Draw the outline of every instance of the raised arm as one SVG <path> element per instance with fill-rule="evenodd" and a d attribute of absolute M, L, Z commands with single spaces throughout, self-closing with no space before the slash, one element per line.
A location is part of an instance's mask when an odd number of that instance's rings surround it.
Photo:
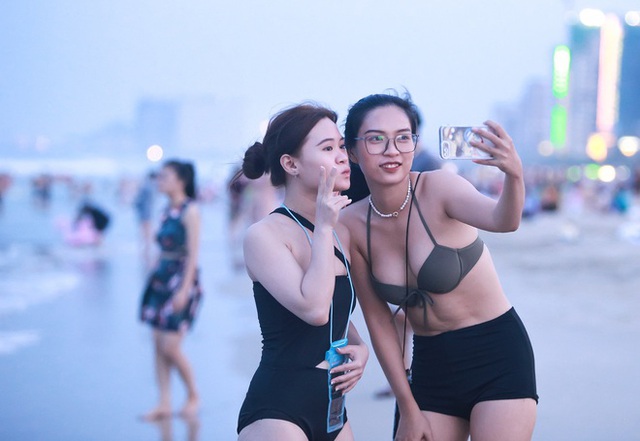
<path fill-rule="evenodd" d="M 349 199 L 334 192 L 333 187 L 337 173 L 335 167 L 326 180 L 324 168 L 322 168 L 316 208 L 316 221 L 311 248 L 311 257 L 309 263 L 305 268 L 296 258 L 288 240 L 291 231 L 276 222 L 261 222 L 250 227 L 244 240 L 244 252 L 247 268 L 252 279 L 258 281 L 286 308 L 301 319 L 314 326 L 321 326 L 327 322 L 335 284 L 334 251 L 333 230 L 337 222 L 339 211 L 349 203 Z"/>
<path fill-rule="evenodd" d="M 460 176 L 450 173 L 439 173 L 436 177 L 437 189 L 442 196 L 445 210 L 449 216 L 480 229 L 488 231 L 499 232 L 515 231 L 520 223 L 524 203 L 525 191 L 522 164 L 513 142 L 505 130 L 498 124 L 491 121 L 484 122 L 491 130 L 479 129 L 477 133 L 491 142 L 494 146 L 488 146 L 484 143 L 470 141 L 473 146 L 490 153 L 494 158 L 483 160 L 473 160 L 478 164 L 493 166 L 504 172 L 504 181 L 502 191 L 499 198 L 495 200 L 480 193 L 470 183 Z"/>

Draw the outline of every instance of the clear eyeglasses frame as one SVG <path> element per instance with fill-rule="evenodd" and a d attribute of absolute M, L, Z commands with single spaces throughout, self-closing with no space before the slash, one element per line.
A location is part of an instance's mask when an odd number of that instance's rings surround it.
<path fill-rule="evenodd" d="M 375 155 L 383 154 L 389 147 L 391 138 L 393 139 L 395 148 L 401 153 L 409 153 L 414 151 L 417 145 L 418 135 L 416 134 L 399 134 L 392 138 L 379 134 L 378 134 L 361 137 L 352 138 L 357 141 L 363 140 L 368 154 Z"/>

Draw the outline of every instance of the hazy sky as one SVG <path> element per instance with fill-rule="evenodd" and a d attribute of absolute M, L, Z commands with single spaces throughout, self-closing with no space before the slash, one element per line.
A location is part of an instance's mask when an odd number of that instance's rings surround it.
<path fill-rule="evenodd" d="M 24 0 L 3 2 L 0 13 L 0 139 L 22 134 L 57 137 L 91 132 L 117 121 L 128 123 L 133 119 L 137 100 L 143 97 L 186 97 L 204 94 L 242 100 L 247 104 L 248 124 L 253 127 L 283 106 L 311 98 L 331 106 L 343 120 L 348 106 L 363 96 L 390 88 L 407 87 L 422 110 L 430 133 L 443 123 L 479 123 L 488 116 L 494 103 L 516 100 L 529 78 L 548 76 L 553 45 L 564 42 L 566 10 L 592 6 L 619 13 L 638 6 L 637 0 L 562 1 L 558 0 L 455 0 L 444 2 L 419 0 L 229 1 L 203 0 Z"/>

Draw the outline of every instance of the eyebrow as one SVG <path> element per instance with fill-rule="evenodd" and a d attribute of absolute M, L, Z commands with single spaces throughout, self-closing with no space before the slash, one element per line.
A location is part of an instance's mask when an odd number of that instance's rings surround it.
<path fill-rule="evenodd" d="M 327 138 L 320 141 L 320 142 L 315 145 L 318 146 L 319 146 L 324 143 L 328 141 L 335 141 L 335 138 Z M 342 137 L 338 140 L 341 141 L 345 140 L 344 139 L 344 137 Z"/>
<path fill-rule="evenodd" d="M 386 132 L 382 130 L 372 129 L 368 130 L 363 134 L 374 133 L 379 133 L 386 134 Z M 409 128 L 403 128 L 405 129 L 400 129 L 396 131 L 396 133 L 405 132 L 411 132 L 411 129 Z"/>

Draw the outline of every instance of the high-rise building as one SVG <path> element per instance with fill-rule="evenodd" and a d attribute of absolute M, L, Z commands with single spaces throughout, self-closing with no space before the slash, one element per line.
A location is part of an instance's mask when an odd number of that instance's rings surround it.
<path fill-rule="evenodd" d="M 245 151 L 245 104 L 241 99 L 219 98 L 207 95 L 201 95 L 170 100 L 146 98 L 138 103 L 135 126 L 136 140 L 137 147 L 143 151 L 153 144 L 161 146 L 165 156 L 175 156 L 191 158 L 207 158 L 222 161 L 231 161 L 241 158 L 239 151 Z"/>
<path fill-rule="evenodd" d="M 590 135 L 596 131 L 596 119 L 600 41 L 600 27 L 588 25 L 582 21 L 571 25 L 569 46 L 571 53 L 571 61 L 569 77 L 569 91 L 566 124 L 566 142 L 563 152 L 569 157 L 584 156 L 586 146 Z"/>
<path fill-rule="evenodd" d="M 626 15 L 624 25 L 622 17 L 597 10 L 590 9 L 581 11 L 576 22 L 569 25 L 569 42 L 567 46 L 559 45 L 554 52 L 553 94 L 556 100 L 551 112 L 550 134 L 549 138 L 557 153 L 573 159 L 584 159 L 588 157 L 596 161 L 605 161 L 610 155 L 619 156 L 613 149 L 617 146 L 617 139 L 622 136 L 638 136 L 640 129 L 640 72 L 640 12 L 631 12 Z"/>
<path fill-rule="evenodd" d="M 206 95 L 184 98 L 179 101 L 177 122 L 176 143 L 181 153 L 193 157 L 215 158 L 219 161 L 237 161 L 246 147 L 245 124 L 246 118 L 244 101 L 238 98 L 217 97 Z"/>
<path fill-rule="evenodd" d="M 627 15 L 626 24 L 624 28 L 623 46 L 619 88 L 620 86 L 619 101 L 618 122 L 616 131 L 618 136 L 633 136 L 640 137 L 640 22 L 640 13 L 638 13 L 638 20 L 633 22 L 631 13 Z"/>
<path fill-rule="evenodd" d="M 165 153 L 174 154 L 176 148 L 178 121 L 179 107 L 177 102 L 173 100 L 145 98 L 138 103 L 136 114 L 136 119 L 134 124 L 135 130 L 135 137 L 137 146 L 143 153 L 150 145 L 160 145 L 164 149 Z"/>
<path fill-rule="evenodd" d="M 510 135 L 516 145 L 519 155 L 525 163 L 533 163 L 538 157 L 538 148 L 540 144 L 548 139 L 548 133 L 550 109 L 552 102 L 548 82 L 541 79 L 532 79 L 526 85 L 519 100 L 515 103 L 504 103 L 496 105 L 493 109 L 493 115 Z"/>

